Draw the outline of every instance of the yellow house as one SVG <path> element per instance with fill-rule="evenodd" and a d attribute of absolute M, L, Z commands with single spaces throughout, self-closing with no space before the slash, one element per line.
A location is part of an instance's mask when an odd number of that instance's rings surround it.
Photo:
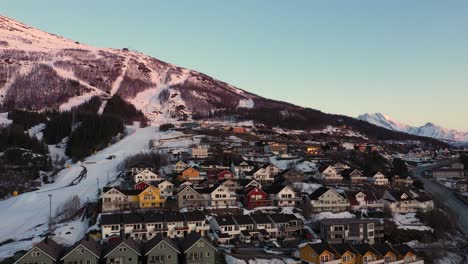
<path fill-rule="evenodd" d="M 157 208 L 162 207 L 165 202 L 165 199 L 161 197 L 159 188 L 149 185 L 145 190 L 141 191 L 139 195 L 138 194 L 139 207 L 142 208 Z"/>
<path fill-rule="evenodd" d="M 393 245 L 392 247 L 397 253 L 398 251 L 398 260 L 404 260 L 405 263 L 412 263 L 418 261 L 417 256 L 415 252 L 412 248 L 405 244 L 400 244 L 402 245 Z"/>
<path fill-rule="evenodd" d="M 197 170 L 191 167 L 188 168 L 182 171 L 178 178 L 182 181 L 186 180 L 190 181 L 191 180 L 199 180 L 200 178 L 200 172 Z"/>
<path fill-rule="evenodd" d="M 375 248 L 383 258 L 386 264 L 387 263 L 391 263 L 397 261 L 399 257 L 399 253 L 388 244 L 384 243 L 382 244 L 377 244 L 373 246 L 374 250 Z"/>
<path fill-rule="evenodd" d="M 362 244 L 353 246 L 357 253 L 357 264 L 362 264 L 367 263 L 373 261 L 382 260 L 383 258 L 379 252 L 373 247 L 369 244 L 365 243 L 366 244 Z"/>
<path fill-rule="evenodd" d="M 300 256 L 301 260 L 306 262 L 313 263 L 321 263 L 330 261 L 338 259 L 337 258 L 337 252 L 327 243 L 319 243 L 311 244 L 313 243 L 309 243 L 304 246 L 305 247 L 300 248 Z"/>
<path fill-rule="evenodd" d="M 330 246 L 337 252 L 337 259 L 341 259 L 341 264 L 357 264 L 357 256 L 358 254 L 356 250 L 348 243 L 344 243 L 340 244 L 334 244 Z"/>

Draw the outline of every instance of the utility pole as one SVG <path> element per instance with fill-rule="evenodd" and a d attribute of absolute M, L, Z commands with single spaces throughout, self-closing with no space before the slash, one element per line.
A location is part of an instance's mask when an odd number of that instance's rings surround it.
<path fill-rule="evenodd" d="M 49 232 L 52 224 L 52 212 L 51 214 L 52 207 L 51 209 L 52 203 L 52 194 L 48 194 L 49 200 Z"/>

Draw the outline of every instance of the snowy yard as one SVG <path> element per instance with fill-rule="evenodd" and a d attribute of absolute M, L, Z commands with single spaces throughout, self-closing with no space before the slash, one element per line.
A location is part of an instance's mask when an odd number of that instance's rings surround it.
<path fill-rule="evenodd" d="M 117 167 L 126 157 L 148 150 L 148 141 L 158 134 L 153 126 L 145 128 L 139 128 L 133 133 L 111 146 L 89 157 L 81 164 L 74 164 L 67 168 L 60 171 L 54 183 L 45 185 L 37 191 L 25 193 L 15 197 L 0 201 L 0 217 L 2 221 L 0 228 L 0 243 L 9 240 L 15 241 L 0 247 L 0 260 L 10 256 L 16 251 L 28 249 L 35 243 L 41 240 L 40 235 L 45 234 L 48 230 L 49 204 L 49 194 L 52 195 L 52 214 L 61 208 L 64 201 L 76 194 L 80 199 L 82 204 L 97 200 L 98 190 L 107 184 L 107 180 L 114 182 L 118 173 Z M 66 234 L 69 230 L 77 230 L 82 227 L 72 222 L 57 229 L 64 242 L 72 243 L 79 239 L 79 236 L 74 236 L 74 232 Z M 76 185 L 71 185 L 83 169 L 82 165 L 86 167 L 87 171 L 86 177 L 82 178 Z M 108 155 L 116 155 L 115 159 L 107 160 Z M 170 133 L 165 133 L 164 136 L 171 137 Z"/>
<path fill-rule="evenodd" d="M 392 219 L 395 224 L 396 224 L 398 229 L 410 230 L 429 231 L 433 231 L 433 229 L 427 226 L 420 222 L 421 221 L 417 218 L 415 213 L 408 213 L 406 214 L 394 214 Z"/>
<path fill-rule="evenodd" d="M 346 212 L 335 213 L 329 212 L 324 212 L 316 214 L 312 214 L 310 218 L 316 221 L 324 219 L 328 219 L 343 218 L 353 218 L 357 217 L 355 215 L 351 213 L 346 211 Z"/>

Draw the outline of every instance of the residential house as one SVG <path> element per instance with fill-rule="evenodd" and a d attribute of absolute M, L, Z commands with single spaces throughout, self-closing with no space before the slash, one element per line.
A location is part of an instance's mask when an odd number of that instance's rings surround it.
<path fill-rule="evenodd" d="M 320 187 L 315 191 L 311 195 L 310 193 L 309 197 L 311 208 L 312 213 L 328 212 L 343 212 L 348 210 L 350 205 L 349 201 L 344 197 L 333 189 L 332 188 Z"/>
<path fill-rule="evenodd" d="M 224 169 L 216 174 L 216 179 L 221 182 L 221 181 L 230 180 L 236 179 L 235 174 L 230 171 L 226 169 Z"/>
<path fill-rule="evenodd" d="M 279 174 L 281 170 L 275 165 L 270 163 L 266 164 L 265 163 L 262 167 L 254 169 L 248 173 L 247 174 L 250 178 L 263 183 L 270 184 L 274 182 L 276 178 L 275 176 Z"/>
<path fill-rule="evenodd" d="M 411 177 L 401 178 L 400 176 L 396 175 L 395 175 L 393 179 L 393 185 L 397 186 L 401 186 L 408 187 L 412 186 L 414 181 L 413 180 Z"/>
<path fill-rule="evenodd" d="M 310 145 L 308 146 L 307 146 L 306 150 L 307 154 L 317 156 L 321 154 L 322 147 L 320 146 L 322 145 Z"/>
<path fill-rule="evenodd" d="M 292 184 L 297 183 L 304 182 L 305 179 L 304 174 L 294 169 L 286 169 L 279 173 L 277 178 L 282 179 L 287 183 L 285 184 Z"/>
<path fill-rule="evenodd" d="M 344 241 L 349 242 L 352 244 L 357 244 L 365 242 L 373 244 L 382 240 L 384 235 L 384 229 L 383 224 L 380 220 L 366 219 L 341 218 L 339 219 L 324 219 L 319 221 L 320 235 L 322 240 L 331 244 L 341 243 Z"/>
<path fill-rule="evenodd" d="M 388 179 L 383 173 L 379 172 L 377 172 L 374 176 L 369 179 L 369 181 L 375 185 L 382 186 L 388 185 L 389 184 L 389 180 Z"/>
<path fill-rule="evenodd" d="M 135 183 L 142 181 L 148 182 L 161 181 L 163 180 L 163 178 L 159 176 L 159 175 L 148 169 L 145 169 L 139 172 L 134 175 L 134 179 Z"/>
<path fill-rule="evenodd" d="M 424 260 L 418 259 L 416 252 L 410 247 L 406 244 L 400 244 L 398 245 L 392 245 L 392 247 L 399 255 L 398 260 L 402 260 L 404 264 L 424 264 Z"/>
<path fill-rule="evenodd" d="M 163 199 L 164 198 L 170 197 L 174 195 L 174 184 L 171 182 L 166 180 L 161 182 L 157 184 L 157 186 L 160 191 L 160 195 Z"/>
<path fill-rule="evenodd" d="M 157 264 L 161 263 L 168 264 L 179 264 L 179 254 L 181 253 L 178 245 L 171 239 L 160 234 L 159 234 L 153 238 L 145 244 L 144 251 L 145 260 L 144 264 Z"/>
<path fill-rule="evenodd" d="M 248 215 L 234 215 L 232 217 L 236 224 L 237 229 L 240 231 L 239 238 L 239 240 L 243 242 L 244 243 L 250 243 L 253 239 L 257 239 L 258 235 L 257 237 L 258 232 L 255 228 L 255 223 L 252 218 Z"/>
<path fill-rule="evenodd" d="M 300 198 L 302 197 L 297 197 L 297 196 L 296 192 L 289 186 L 275 185 L 264 189 L 265 192 L 269 194 L 269 198 L 272 202 L 274 205 L 282 207 L 287 206 L 295 206 L 299 204 L 302 199 Z"/>
<path fill-rule="evenodd" d="M 308 263 L 323 264 L 337 264 L 341 263 L 341 258 L 337 257 L 337 252 L 327 243 L 308 243 L 299 249 L 301 261 Z"/>
<path fill-rule="evenodd" d="M 182 263 L 185 264 L 215 264 L 215 256 L 217 249 L 205 238 L 196 233 L 191 233 L 191 234 L 183 238 L 180 243 L 180 249 L 183 254 L 183 258 Z"/>
<path fill-rule="evenodd" d="M 345 191 L 346 196 L 350 203 L 350 210 L 353 211 L 367 210 L 372 211 L 383 211 L 384 207 L 384 205 L 382 201 L 376 197 L 374 193 L 371 191 Z"/>
<path fill-rule="evenodd" d="M 255 223 L 255 228 L 258 232 L 258 236 L 259 240 L 263 241 L 267 241 L 276 240 L 278 232 L 278 228 L 274 226 L 274 224 L 272 220 L 265 214 L 254 214 L 250 216 L 252 217 L 252 218 Z"/>
<path fill-rule="evenodd" d="M 167 236 L 171 238 L 180 237 L 178 238 L 183 237 L 190 233 L 188 225 L 186 223 L 184 215 L 182 213 L 174 211 L 170 211 L 172 212 L 165 212 L 164 214 L 164 218 L 166 222 L 167 230 Z"/>
<path fill-rule="evenodd" d="M 196 169 L 192 167 L 190 167 L 181 172 L 181 173 L 178 177 L 178 178 L 180 181 L 184 181 L 199 182 L 205 179 L 205 177 L 202 177 L 199 170 Z"/>
<path fill-rule="evenodd" d="M 236 161 L 231 163 L 231 171 L 235 173 L 237 177 L 241 177 L 240 176 L 253 170 L 254 168 L 254 164 L 249 161 L 243 160 L 239 160 L 241 161 Z"/>
<path fill-rule="evenodd" d="M 103 253 L 103 257 L 105 260 L 105 264 L 138 264 L 140 263 L 139 259 L 141 256 L 140 244 L 139 246 L 133 239 L 117 239 L 119 240 L 112 241 L 108 244 L 104 246 Z"/>
<path fill-rule="evenodd" d="M 205 189 L 199 190 L 199 192 L 208 195 L 209 205 L 212 206 L 216 207 L 223 206 L 231 206 L 235 205 L 235 203 L 236 199 L 235 194 L 231 193 L 228 188 L 223 185 L 218 185 L 209 189 Z"/>
<path fill-rule="evenodd" d="M 288 147 L 286 144 L 278 143 L 270 143 L 272 144 L 265 145 L 264 150 L 265 153 L 271 153 L 275 154 L 275 155 L 288 153 Z"/>
<path fill-rule="evenodd" d="M 352 168 L 349 165 L 342 162 L 338 162 L 332 165 L 333 169 L 334 168 L 337 173 L 338 174 L 342 174 L 340 173 L 344 171 L 344 170 Z"/>
<path fill-rule="evenodd" d="M 394 189 L 390 191 L 386 190 L 381 199 L 383 201 L 385 208 L 389 209 L 393 213 L 412 213 L 420 211 L 428 211 L 433 209 L 433 202 L 431 198 L 427 196 L 418 196 L 417 198 L 413 197 L 410 193 Z"/>
<path fill-rule="evenodd" d="M 15 262 L 17 264 L 30 264 L 34 263 L 49 264 L 55 264 L 59 263 L 61 255 L 63 251 L 62 247 L 50 238 L 46 237 L 40 243 L 34 244 L 32 248 L 28 251 Z"/>
<path fill-rule="evenodd" d="M 380 263 L 384 264 L 383 257 L 374 247 L 367 243 L 363 244 L 355 245 L 352 247 L 356 250 L 357 254 L 357 263 L 369 264 L 373 263 L 377 264 Z"/>
<path fill-rule="evenodd" d="M 89 264 L 99 264 L 102 252 L 102 248 L 100 244 L 93 240 L 88 238 L 84 238 L 76 243 L 66 251 L 64 255 L 61 259 L 63 264 L 80 264 L 84 263 Z"/>
<path fill-rule="evenodd" d="M 256 207 L 267 206 L 271 205 L 272 201 L 268 198 L 268 194 L 264 191 L 262 189 L 260 186 L 253 186 L 245 189 L 244 194 L 243 202 L 245 207 L 251 209 Z"/>
<path fill-rule="evenodd" d="M 166 199 L 161 196 L 160 189 L 158 188 L 150 185 L 138 195 L 139 201 L 139 208 L 143 209 L 154 208 L 159 208 L 164 206 L 165 200 Z"/>
<path fill-rule="evenodd" d="M 153 169 L 154 169 L 152 165 L 142 162 L 131 166 L 130 171 L 132 175 L 134 175 L 144 170 L 148 170 L 153 171 Z"/>
<path fill-rule="evenodd" d="M 188 212 L 184 212 L 183 215 L 185 219 L 186 223 L 186 225 L 188 228 L 188 232 L 196 232 L 203 236 L 207 233 L 210 228 L 206 220 L 206 215 L 204 212 L 200 211 L 192 211 Z"/>
<path fill-rule="evenodd" d="M 173 165 L 173 169 L 174 173 L 180 174 L 178 173 L 180 173 L 189 167 L 187 163 L 186 164 L 183 160 L 179 160 L 178 162 Z"/>
<path fill-rule="evenodd" d="M 341 183 L 343 179 L 343 178 L 336 170 L 333 166 L 320 166 L 318 170 L 319 173 L 318 178 L 322 180 L 323 182 L 328 184 Z"/>
<path fill-rule="evenodd" d="M 191 148 L 191 157 L 193 158 L 200 159 L 207 158 L 208 156 L 208 148 L 203 146 L 198 146 L 194 148 Z"/>
<path fill-rule="evenodd" d="M 435 169 L 432 170 L 432 174 L 434 178 L 438 179 L 445 178 L 445 179 L 450 178 L 464 178 L 464 167 L 463 163 L 459 162 L 454 162 L 456 163 L 453 163 L 449 166 L 444 167 Z"/>
<path fill-rule="evenodd" d="M 138 200 L 139 202 L 138 196 L 141 191 L 139 190 L 122 190 L 116 187 L 103 187 L 103 193 L 100 197 L 102 200 L 102 211 L 103 213 L 119 211 L 124 211 L 132 209 L 138 207 Z"/>
<path fill-rule="evenodd" d="M 277 228 L 278 232 L 277 233 L 277 237 L 286 240 L 291 240 L 300 239 L 303 233 L 304 225 L 303 221 L 295 216 L 294 214 L 267 214 L 274 224 L 272 225 Z"/>
<path fill-rule="evenodd" d="M 343 243 L 339 244 L 335 244 L 331 245 L 337 254 L 337 259 L 341 260 L 342 261 L 338 263 L 345 264 L 357 264 L 357 251 L 348 243 Z"/>
<path fill-rule="evenodd" d="M 178 208 L 193 207 L 205 207 L 209 205 L 209 199 L 207 199 L 204 195 L 200 193 L 191 186 L 189 185 L 188 185 L 179 190 L 179 191 L 176 196 L 177 198 Z"/>
<path fill-rule="evenodd" d="M 221 243 L 228 243 L 232 241 L 233 240 L 238 238 L 240 234 L 240 230 L 236 224 L 232 216 L 228 215 L 226 216 L 216 216 L 210 219 L 210 228 L 214 231 L 213 233 L 216 239 Z"/>
<path fill-rule="evenodd" d="M 141 191 L 145 189 L 149 186 L 151 185 L 151 183 L 144 181 L 140 181 L 138 182 L 133 185 L 133 189 L 136 190 L 137 190 Z"/>
<path fill-rule="evenodd" d="M 225 186 L 229 189 L 230 192 L 236 192 L 244 188 L 244 186 L 241 186 L 238 180 L 234 180 L 230 179 L 222 182 L 221 184 Z"/>
<path fill-rule="evenodd" d="M 359 185 L 367 183 L 368 181 L 367 177 L 364 176 L 362 172 L 356 169 L 345 169 L 347 170 L 342 171 L 341 176 L 345 179 L 350 181 L 352 185 Z"/>

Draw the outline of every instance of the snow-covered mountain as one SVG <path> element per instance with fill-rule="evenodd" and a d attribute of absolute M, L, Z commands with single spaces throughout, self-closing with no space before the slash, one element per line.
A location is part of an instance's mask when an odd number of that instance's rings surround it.
<path fill-rule="evenodd" d="M 362 115 L 358 116 L 358 119 L 368 122 L 372 124 L 396 131 L 403 132 L 415 135 L 435 138 L 446 141 L 457 142 L 468 142 L 468 132 L 464 132 L 451 129 L 444 128 L 429 122 L 422 126 L 411 126 L 397 121 L 393 119 L 388 116 L 381 113 L 377 113 L 371 114 L 367 113 Z"/>
<path fill-rule="evenodd" d="M 262 98 L 200 73 L 161 61 L 138 52 L 125 49 L 98 48 L 83 44 L 52 34 L 47 33 L 6 17 L 0 15 L 0 103 L 4 111 L 20 108 L 32 110 L 41 110 L 46 108 L 67 109 L 80 104 L 93 96 L 99 96 L 104 99 L 116 94 L 135 105 L 153 122 L 162 122 L 171 118 L 182 118 L 189 119 L 194 114 L 206 113 L 219 108 L 251 108 L 266 101 Z"/>

